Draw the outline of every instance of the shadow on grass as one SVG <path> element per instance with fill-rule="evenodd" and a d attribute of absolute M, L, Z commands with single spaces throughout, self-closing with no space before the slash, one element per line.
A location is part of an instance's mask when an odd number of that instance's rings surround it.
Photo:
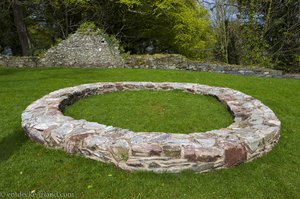
<path fill-rule="evenodd" d="M 17 70 L 14 70 L 10 68 L 7 68 L 0 66 L 0 70 L 1 68 L 0 72 L 0 76 L 12 75 L 18 72 Z"/>
<path fill-rule="evenodd" d="M 18 129 L 20 130 L 16 130 L 11 134 L 6 137 L 0 140 L 0 163 L 1 163 L 9 159 L 14 153 L 18 151 L 21 147 L 27 140 L 27 138 L 22 129 Z"/>

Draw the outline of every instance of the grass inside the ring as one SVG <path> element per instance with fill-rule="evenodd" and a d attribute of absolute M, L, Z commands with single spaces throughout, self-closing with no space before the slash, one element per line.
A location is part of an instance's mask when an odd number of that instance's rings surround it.
<path fill-rule="evenodd" d="M 225 106 L 212 97 L 204 96 L 195 94 L 185 93 L 179 90 L 165 91 L 142 90 L 140 91 L 129 91 L 117 92 L 85 98 L 78 101 L 65 109 L 65 114 L 76 119 L 84 119 L 91 121 L 122 128 L 129 129 L 136 132 L 158 132 L 183 133 L 204 132 L 210 130 L 217 129 L 229 126 L 232 122 L 232 117 Z"/>

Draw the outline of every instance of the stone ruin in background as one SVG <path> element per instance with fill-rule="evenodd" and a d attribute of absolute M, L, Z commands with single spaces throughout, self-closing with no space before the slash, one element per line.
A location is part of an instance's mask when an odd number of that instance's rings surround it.
<path fill-rule="evenodd" d="M 91 31 L 87 30 L 89 31 L 83 32 L 78 31 L 71 35 L 68 39 L 64 40 L 57 45 L 49 49 L 42 57 L 39 61 L 38 65 L 43 66 L 54 66 L 58 67 L 62 66 L 83 67 L 114 67 L 123 66 L 124 62 L 120 54 L 119 47 L 118 45 L 106 40 L 104 34 L 100 34 L 96 31 Z"/>
<path fill-rule="evenodd" d="M 278 70 L 260 67 L 235 66 L 219 63 L 196 62 L 188 59 L 181 55 L 173 54 L 143 55 L 130 55 L 122 56 L 119 49 L 119 45 L 103 32 L 87 30 L 83 32 L 79 30 L 67 39 L 49 49 L 43 56 L 37 57 L 15 56 L 0 56 L 0 66 L 9 67 L 27 68 L 42 67 L 71 67 L 94 68 L 98 67 L 103 68 L 130 68 L 153 69 L 182 70 L 213 72 L 227 74 L 234 74 L 248 76 L 272 77 L 287 78 L 293 78 L 300 79 L 300 74 L 293 74 Z"/>

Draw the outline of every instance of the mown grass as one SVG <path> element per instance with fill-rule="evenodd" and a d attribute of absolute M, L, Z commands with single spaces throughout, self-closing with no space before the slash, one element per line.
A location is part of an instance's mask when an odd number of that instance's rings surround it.
<path fill-rule="evenodd" d="M 102 95 L 89 97 L 78 101 L 74 104 L 66 108 L 65 114 L 74 118 L 87 120 L 117 127 L 129 129 L 136 132 L 159 132 L 182 133 L 203 132 L 229 126 L 232 122 L 232 117 L 223 105 L 214 98 L 200 95 L 185 93 L 179 90 L 175 91 L 154 91 L 144 90 L 142 91 L 128 91 L 118 92 Z"/>
<path fill-rule="evenodd" d="M 19 192 L 27 193 L 33 190 L 37 193 L 44 192 L 73 192 L 76 198 L 227 198 L 300 198 L 300 101 L 300 80 L 247 77 L 206 73 L 175 71 L 149 70 L 117 69 L 61 69 L 57 68 L 45 69 L 14 69 L 0 68 L 0 192 L 4 193 Z M 279 144 L 268 154 L 252 162 L 244 164 L 234 168 L 201 174 L 197 174 L 190 172 L 185 172 L 177 174 L 158 174 L 146 172 L 131 173 L 118 169 L 114 166 L 72 155 L 68 155 L 63 151 L 48 149 L 31 141 L 25 136 L 20 124 L 20 116 L 22 111 L 35 100 L 52 91 L 60 88 L 99 81 L 156 81 L 189 82 L 218 86 L 228 87 L 239 90 L 260 100 L 272 109 L 282 122 L 281 138 Z"/>

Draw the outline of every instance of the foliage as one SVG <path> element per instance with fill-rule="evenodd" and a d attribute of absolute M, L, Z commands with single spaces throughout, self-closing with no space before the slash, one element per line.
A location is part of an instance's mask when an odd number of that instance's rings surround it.
<path fill-rule="evenodd" d="M 83 23 L 79 26 L 78 31 L 82 33 L 85 33 L 89 31 L 96 31 L 97 28 L 96 27 L 95 23 L 91 22 L 85 22 Z"/>
<path fill-rule="evenodd" d="M 119 41 L 116 37 L 117 36 L 112 35 L 108 35 L 103 29 L 99 28 L 97 28 L 94 22 L 83 22 L 79 27 L 77 31 L 83 34 L 92 34 L 101 35 L 105 40 L 108 44 L 111 50 L 115 49 L 113 48 L 118 48 L 122 54 L 124 52 L 124 48 L 121 45 Z"/>
<path fill-rule="evenodd" d="M 187 1 L 179 0 L 172 1 L 166 0 L 159 1 L 139 0 L 123 0 L 119 2 L 127 6 L 131 15 L 129 19 L 136 18 L 142 19 L 139 21 L 129 20 L 129 27 L 133 27 L 134 32 L 130 32 L 130 35 L 134 35 L 136 42 L 142 43 L 141 49 L 136 52 L 141 52 L 146 47 L 152 45 L 156 52 L 160 52 L 169 51 L 179 53 L 191 58 L 197 59 L 207 57 L 208 53 L 214 42 L 214 38 L 206 10 L 199 6 L 196 1 L 191 0 Z"/>
<path fill-rule="evenodd" d="M 77 4 L 82 5 L 89 5 L 90 0 L 64 0 L 65 3 L 69 5 L 79 5 Z"/>
<path fill-rule="evenodd" d="M 30 46 L 34 54 L 47 49 L 60 39 L 67 39 L 68 35 L 75 32 L 84 22 L 93 22 L 97 28 L 104 30 L 109 35 L 114 35 L 128 53 L 139 54 L 150 53 L 179 53 L 193 59 L 208 59 L 212 57 L 220 61 L 233 64 L 254 65 L 268 66 L 288 70 L 300 71 L 299 53 L 300 39 L 300 21 L 299 17 L 300 9 L 300 1 L 296 0 L 283 1 L 279 0 L 217 0 L 213 1 L 199 0 L 161 0 L 157 1 L 145 0 L 116 0 L 112 1 L 102 0 L 24 0 L 18 1 L 24 9 L 24 21 L 27 29 Z M 13 4 L 17 1 L 4 0 L 0 1 L 0 51 L 7 46 L 13 49 L 13 53 L 17 55 L 21 53 L 24 46 L 18 33 L 14 19 Z M 211 14 L 201 6 L 201 2 L 211 4 Z"/>
<path fill-rule="evenodd" d="M 296 58 L 300 51 L 299 47 L 300 45 L 300 21 L 299 17 L 300 9 L 300 1 L 296 0 L 283 1 L 277 0 L 268 0 L 264 1 L 252 0 L 216 0 L 211 9 L 213 10 L 214 28 L 217 39 L 217 44 L 215 47 L 215 54 L 218 59 L 225 62 L 234 64 L 255 65 L 274 67 L 280 67 L 285 66 L 285 69 L 294 70 L 298 69 L 300 72 L 300 64 Z"/>
<path fill-rule="evenodd" d="M 16 27 L 14 26 L 13 13 L 12 9 L 10 9 L 10 3 L 6 1 L 2 1 L 1 3 L 0 1 L 0 55 L 5 47 L 9 47 L 13 49 L 13 55 L 17 55 L 21 53 L 20 44 L 18 41 L 18 36 L 16 33 Z"/>
<path fill-rule="evenodd" d="M 269 46 L 266 41 L 262 38 L 261 31 L 261 27 L 258 27 L 254 25 L 248 24 L 250 25 L 244 25 L 239 28 L 240 30 L 239 35 L 241 40 L 238 47 L 240 50 L 240 63 L 244 65 L 259 65 L 263 66 L 268 67 L 272 66 L 271 62 L 271 58 L 269 53 L 268 50 Z"/>

